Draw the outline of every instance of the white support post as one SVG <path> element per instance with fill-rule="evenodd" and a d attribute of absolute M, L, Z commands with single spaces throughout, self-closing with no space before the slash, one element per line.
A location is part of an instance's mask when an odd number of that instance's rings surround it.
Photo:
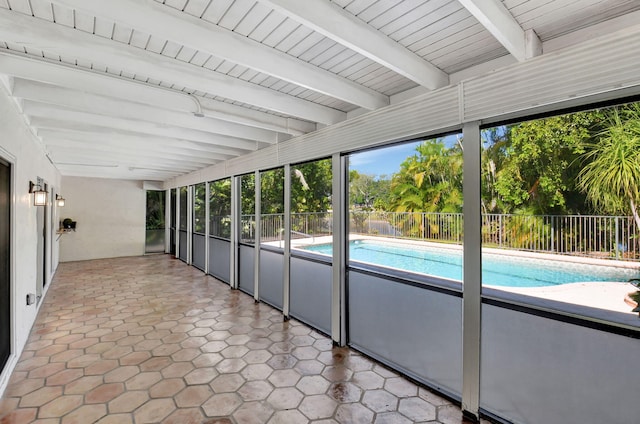
<path fill-rule="evenodd" d="M 231 289 L 237 289 L 239 285 L 238 264 L 239 266 L 239 247 L 238 238 L 241 224 L 240 221 L 240 189 L 239 178 L 241 177 L 231 176 L 231 221 L 230 244 L 230 274 L 229 281 Z"/>
<path fill-rule="evenodd" d="M 259 302 L 260 270 L 260 263 L 261 229 L 261 174 L 259 170 L 255 170 L 255 212 L 254 210 L 255 218 L 254 262 L 254 298 L 255 302 Z"/>
<path fill-rule="evenodd" d="M 179 253 L 180 251 L 180 194 L 180 188 L 179 186 L 175 188 L 176 192 L 175 211 L 176 209 L 176 219 L 174 232 L 175 242 L 175 253 L 174 257 L 179 259 L 180 255 Z"/>
<path fill-rule="evenodd" d="M 210 227 L 210 187 L 209 182 L 205 182 L 205 270 L 205 274 L 209 274 L 209 251 L 210 245 L 209 241 Z"/>
<path fill-rule="evenodd" d="M 172 208 L 171 201 L 171 189 L 167 189 L 165 192 L 165 254 L 170 253 L 170 238 L 171 212 Z"/>
<path fill-rule="evenodd" d="M 346 158 L 337 153 L 332 156 L 332 193 L 333 227 L 332 240 L 333 251 L 332 274 L 332 300 L 331 323 L 331 334 L 334 345 L 345 346 L 347 342 L 346 337 L 346 286 L 345 282 L 347 257 L 346 250 L 346 201 L 347 197 L 346 188 Z"/>
<path fill-rule="evenodd" d="M 463 376 L 462 399 L 462 409 L 465 416 L 475 420 L 479 419 L 480 382 L 481 296 L 482 283 L 481 240 L 481 146 L 479 122 L 465 123 L 463 127 L 464 151 L 463 155 L 464 163 L 464 177 L 463 186 L 464 204 L 463 208 L 464 220 L 463 267 L 463 361 L 462 366 Z"/>
<path fill-rule="evenodd" d="M 192 265 L 193 261 L 192 262 L 193 236 L 193 212 L 194 186 L 187 186 L 187 264 Z"/>
<path fill-rule="evenodd" d="M 290 319 L 290 269 L 291 247 L 291 172 L 291 168 L 289 164 L 284 166 L 284 231 L 284 253 L 283 276 L 283 313 L 285 321 Z"/>

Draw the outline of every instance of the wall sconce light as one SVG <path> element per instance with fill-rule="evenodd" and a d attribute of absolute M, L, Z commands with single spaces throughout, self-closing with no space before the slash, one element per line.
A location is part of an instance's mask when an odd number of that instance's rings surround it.
<path fill-rule="evenodd" d="M 58 207 L 62 207 L 65 206 L 65 198 L 61 197 L 60 195 L 56 194 L 56 202 Z"/>
<path fill-rule="evenodd" d="M 34 206 L 45 206 L 47 202 L 47 191 L 43 190 L 41 186 L 30 181 L 29 184 L 29 193 L 34 193 Z"/>

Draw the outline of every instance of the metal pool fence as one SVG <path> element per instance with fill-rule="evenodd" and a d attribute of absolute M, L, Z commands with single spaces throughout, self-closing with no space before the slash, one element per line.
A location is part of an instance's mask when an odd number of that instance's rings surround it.
<path fill-rule="evenodd" d="M 625 216 L 536 215 L 482 214 L 482 240 L 484 246 L 489 247 L 558 254 L 636 261 L 640 261 L 640 234 L 633 218 Z M 407 213 L 368 211 L 351 211 L 349 215 L 350 221 L 350 233 L 458 244 L 463 242 L 463 215 L 458 213 Z M 318 213 L 296 213 L 291 216 L 292 237 L 297 238 L 332 234 L 332 212 Z M 262 240 L 282 240 L 284 224 L 282 214 L 262 215 Z M 242 215 L 242 240 L 254 241 L 254 215 Z"/>

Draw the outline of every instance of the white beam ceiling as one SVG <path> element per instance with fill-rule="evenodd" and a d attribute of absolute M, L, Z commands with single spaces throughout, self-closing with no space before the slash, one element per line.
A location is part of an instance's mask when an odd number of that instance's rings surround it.
<path fill-rule="evenodd" d="M 282 117 L 255 110 L 250 109 L 240 106 L 200 97 L 198 99 L 202 108 L 202 113 L 206 116 L 241 124 L 297 136 L 315 131 L 317 127 L 315 123 L 301 120 L 289 117 Z"/>
<path fill-rule="evenodd" d="M 75 154 L 80 151 L 84 154 L 88 153 L 92 153 L 101 158 L 109 157 L 111 155 L 118 155 L 131 163 L 139 164 L 141 163 L 152 164 L 156 164 L 160 161 L 179 161 L 181 165 L 186 165 L 205 166 L 210 163 L 219 161 L 223 159 L 216 159 L 212 160 L 208 158 L 172 153 L 157 149 L 149 150 L 128 147 L 125 151 L 119 152 L 113 148 L 118 145 L 103 143 L 91 143 L 86 141 L 60 140 L 52 139 L 47 141 L 46 147 L 51 153 L 57 149 L 70 149 Z M 143 159 L 133 159 L 133 154 L 139 155 L 143 155 Z"/>
<path fill-rule="evenodd" d="M 168 137 L 210 144 L 223 147 L 228 147 L 250 151 L 257 150 L 258 142 L 242 139 L 218 135 L 197 130 L 178 128 L 166 125 L 126 119 L 108 117 L 69 109 L 59 106 L 55 106 L 29 101 L 23 101 L 23 110 L 30 118 L 31 125 L 37 128 L 51 128 L 56 124 L 55 128 L 59 128 L 63 125 L 68 127 L 74 123 L 82 124 L 89 123 L 95 126 L 158 136 Z"/>
<path fill-rule="evenodd" d="M 156 169 L 165 168 L 169 170 L 175 169 L 183 172 L 188 171 L 192 171 L 206 166 L 207 162 L 203 161 L 184 161 L 178 162 L 172 159 L 164 159 L 155 157 L 151 157 L 147 159 L 133 158 L 131 154 L 116 152 L 108 152 L 89 149 L 78 149 L 72 146 L 49 146 L 48 148 L 50 157 L 56 161 L 69 164 L 113 163 L 127 167 L 155 167 Z"/>
<path fill-rule="evenodd" d="M 139 82 L 109 74 L 86 70 L 61 63 L 35 59 L 0 50 L 0 72 L 14 77 L 37 81 L 81 91 L 120 99 L 134 103 L 140 103 L 174 111 L 193 113 L 202 112 L 205 116 L 259 128 L 295 135 L 301 135 L 315 130 L 315 124 L 291 118 L 285 118 L 231 104 L 200 97 L 191 96 L 185 93 Z"/>
<path fill-rule="evenodd" d="M 324 0 L 258 0 L 296 21 L 341 44 L 429 89 L 436 89 L 449 84 L 448 75 L 444 72 L 361 20 L 330 1 Z"/>
<path fill-rule="evenodd" d="M 20 79 L 15 79 L 12 93 L 14 97 L 55 105 L 99 115 L 170 125 L 187 129 L 191 129 L 239 138 L 241 138 L 273 144 L 277 142 L 277 133 L 270 131 L 206 117 L 197 117 L 192 114 L 166 110 L 150 106 L 114 99 L 107 97 Z"/>
<path fill-rule="evenodd" d="M 514 57 L 519 61 L 523 61 L 541 53 L 541 42 L 537 36 L 533 31 L 525 32 L 504 5 L 501 0 L 458 0 Z"/>
<path fill-rule="evenodd" d="M 111 130 L 107 132 L 100 132 L 103 128 L 88 125 L 81 129 L 67 129 L 45 128 L 37 130 L 37 135 L 45 140 L 45 144 L 50 140 L 62 140 L 79 141 L 93 143 L 111 144 L 125 149 L 132 146 L 155 150 L 170 151 L 206 158 L 223 160 L 238 156 L 246 151 L 238 149 L 220 148 L 213 148 L 207 144 L 169 138 L 143 135 L 122 131 Z"/>
<path fill-rule="evenodd" d="M 170 110 L 196 112 L 198 111 L 198 106 L 195 100 L 187 94 L 159 87 L 155 88 L 132 80 L 123 78 L 110 74 L 94 72 L 59 62 L 54 62 L 43 59 L 36 59 L 7 51 L 0 51 L 0 72 L 12 76 L 76 89 L 82 91 L 115 97 L 127 100 L 150 105 L 157 105 Z"/>
<path fill-rule="evenodd" d="M 201 67 L 196 66 L 128 45 L 116 42 L 81 31 L 0 8 L 0 37 L 3 41 L 28 46 L 66 57 L 78 57 L 96 64 L 104 64 L 161 81 L 177 83 L 187 81 L 190 88 L 296 117 L 325 124 L 334 124 L 347 118 L 345 113 L 328 107 L 282 93 Z"/>
<path fill-rule="evenodd" d="M 370 110 L 389 105 L 389 98 L 381 94 L 342 77 L 336 75 L 226 29 L 152 0 L 138 0 L 134 2 L 126 0 L 53 0 L 53 2 L 74 9 L 84 11 L 95 16 L 100 16 L 175 42 L 256 70 L 289 82 Z"/>
<path fill-rule="evenodd" d="M 200 152 L 192 151 L 178 147 L 161 146 L 156 143 L 151 143 L 147 145 L 139 143 L 135 145 L 130 144 L 121 140 L 107 139 L 103 139 L 93 136 L 81 139 L 72 135 L 61 135 L 56 137 L 50 136 L 46 138 L 45 146 L 74 146 L 78 148 L 88 149 L 97 148 L 106 148 L 110 151 L 119 151 L 142 154 L 148 157 L 154 156 L 159 156 L 181 160 L 200 159 L 204 159 L 208 162 L 213 161 L 219 161 L 229 159 L 230 155 L 219 154 L 207 152 Z"/>

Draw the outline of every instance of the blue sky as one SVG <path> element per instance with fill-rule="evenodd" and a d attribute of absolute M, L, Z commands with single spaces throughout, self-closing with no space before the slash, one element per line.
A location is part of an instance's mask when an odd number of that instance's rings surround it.
<path fill-rule="evenodd" d="M 354 169 L 362 174 L 377 175 L 375 176 L 386 175 L 389 177 L 400 169 L 400 164 L 408 157 L 415 153 L 415 149 L 419 142 L 413 143 L 402 144 L 388 148 L 375 149 L 350 155 L 349 163 L 350 169 Z"/>
<path fill-rule="evenodd" d="M 351 170 L 356 169 L 359 173 L 378 176 L 385 175 L 389 177 L 394 173 L 398 171 L 402 162 L 408 157 L 414 155 L 416 146 L 422 142 L 420 141 L 400 144 L 391 147 L 375 149 L 350 155 L 349 165 Z M 446 145 L 450 146 L 456 142 L 455 134 L 444 138 Z"/>

